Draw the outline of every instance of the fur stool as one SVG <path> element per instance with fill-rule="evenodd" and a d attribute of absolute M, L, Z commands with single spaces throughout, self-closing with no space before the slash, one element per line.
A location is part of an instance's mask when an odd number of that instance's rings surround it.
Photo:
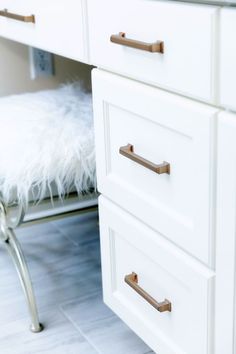
<path fill-rule="evenodd" d="M 0 190 L 0 238 L 6 246 L 15 264 L 29 307 L 31 318 L 31 331 L 36 332 L 42 331 L 42 326 L 39 322 L 34 294 L 27 266 L 21 249 L 13 229 L 20 224 L 28 207 L 30 195 L 34 202 L 41 202 L 48 193 L 52 197 L 52 185 L 56 186 L 56 193 L 62 200 L 72 189 L 76 189 L 79 194 L 91 191 L 96 189 L 96 179 L 95 154 L 91 94 L 84 92 L 77 82 L 62 86 L 58 89 L 11 96 L 0 98 Z M 11 212 L 14 205 L 18 205 L 18 214 L 12 218 Z"/>

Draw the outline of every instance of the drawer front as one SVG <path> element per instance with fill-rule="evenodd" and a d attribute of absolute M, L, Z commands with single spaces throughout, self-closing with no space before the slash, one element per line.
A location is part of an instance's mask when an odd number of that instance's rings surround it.
<path fill-rule="evenodd" d="M 215 30 L 218 7 L 161 1 L 139 0 L 122 1 L 115 2 L 107 0 L 88 0 L 89 26 L 91 64 L 155 85 L 208 101 L 214 101 L 215 89 L 214 84 L 215 36 Z M 152 50 L 147 45 L 138 50 L 127 46 L 130 38 L 136 42 L 131 41 L 131 45 L 137 45 L 136 41 L 148 43 L 155 43 L 160 40 L 164 42 L 164 53 L 145 51 Z M 111 35 L 116 35 L 121 32 L 126 33 L 121 45 L 110 41 Z M 107 14 L 104 21 L 104 10 Z"/>
<path fill-rule="evenodd" d="M 84 13 L 83 0 L 64 0 L 60 1 L 52 0 L 43 3 L 39 0 L 24 0 L 20 1 L 14 0 L 0 0 L 0 10 L 8 9 L 8 14 L 20 15 L 21 17 L 17 19 L 5 17 L 3 13 L 0 17 L 0 36 L 8 38 L 35 47 L 41 48 L 60 55 L 83 61 L 87 60 L 87 56 L 85 44 L 85 34 L 83 22 L 84 18 Z M 35 24 L 31 20 L 31 15 L 34 15 Z"/>
<path fill-rule="evenodd" d="M 163 354 L 204 354 L 211 353 L 211 321 L 213 317 L 212 308 L 212 289 L 214 273 L 167 242 L 159 235 L 103 197 L 100 197 L 99 207 L 100 213 L 101 246 L 102 256 L 103 292 L 105 303 L 125 321 L 155 352 Z M 136 280 L 132 274 L 134 272 L 137 276 Z"/>
<path fill-rule="evenodd" d="M 223 9 L 221 12 L 221 21 L 220 44 L 220 101 L 221 105 L 225 106 L 232 109 L 236 110 L 236 65 L 235 67 L 236 59 L 236 43 L 233 36 L 236 32 L 236 9 Z"/>
<path fill-rule="evenodd" d="M 94 111 L 95 121 L 98 187 L 99 191 L 129 211 L 172 241 L 206 263 L 210 261 L 212 230 L 211 226 L 212 192 L 214 185 L 212 176 L 214 172 L 214 141 L 215 109 L 139 83 L 97 70 L 93 70 Z M 170 173 L 159 174 L 150 169 L 153 164 L 161 165 L 164 161 L 170 164 Z M 120 152 L 120 148 L 129 144 L 133 145 L 134 156 L 129 152 L 126 157 Z M 148 160 L 147 164 L 143 163 L 142 158 Z M 138 160 L 132 161 L 137 154 Z"/>

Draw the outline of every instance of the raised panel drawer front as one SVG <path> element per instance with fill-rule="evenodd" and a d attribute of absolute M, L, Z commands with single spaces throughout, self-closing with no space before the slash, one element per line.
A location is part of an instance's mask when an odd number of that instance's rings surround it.
<path fill-rule="evenodd" d="M 213 6 L 186 4 L 178 2 L 139 0 L 120 1 L 100 0 L 88 0 L 90 51 L 90 60 L 92 64 L 110 71 L 119 73 L 142 81 L 204 100 L 213 102 L 215 98 L 214 74 L 216 57 L 215 52 L 216 32 L 218 8 Z"/>
<path fill-rule="evenodd" d="M 214 189 L 213 176 L 215 168 L 214 163 L 214 136 L 217 110 L 213 108 L 143 84 L 95 69 L 93 73 L 93 84 L 98 186 L 99 191 L 161 233 L 170 240 L 206 263 L 210 262 L 212 230 L 212 221 L 211 214 L 213 207 L 212 194 Z"/>
<path fill-rule="evenodd" d="M 222 9 L 220 18 L 221 22 L 220 43 L 220 101 L 221 105 L 225 106 L 232 109 L 236 110 L 236 53 L 236 42 L 233 37 L 236 32 L 236 9 Z"/>
<path fill-rule="evenodd" d="M 84 0 L 52 0 L 48 1 L 44 0 L 0 0 L 0 36 L 14 40 L 31 46 L 36 47 L 64 56 L 83 61 L 87 61 L 86 44 L 85 46 L 86 35 L 84 29 Z"/>
<path fill-rule="evenodd" d="M 164 240 L 162 236 L 156 233 L 104 197 L 100 197 L 99 207 L 100 213 L 100 226 L 102 259 L 103 291 L 105 303 L 115 312 L 158 354 L 202 354 L 213 353 L 211 344 L 213 312 L 212 286 L 214 279 L 214 273 L 194 259 Z M 155 306 L 158 302 L 159 306 Z"/>

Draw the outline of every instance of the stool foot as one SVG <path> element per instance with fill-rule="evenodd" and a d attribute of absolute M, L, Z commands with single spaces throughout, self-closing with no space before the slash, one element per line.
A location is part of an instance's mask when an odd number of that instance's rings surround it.
<path fill-rule="evenodd" d="M 39 323 L 37 308 L 34 294 L 32 285 L 28 268 L 22 251 L 19 243 L 12 229 L 8 229 L 7 234 L 8 238 L 5 242 L 6 247 L 15 265 L 26 299 L 28 306 L 31 319 L 31 324 L 30 328 L 32 332 L 36 333 L 43 330 L 43 326 Z"/>
<path fill-rule="evenodd" d="M 34 333 L 38 333 L 42 331 L 43 331 L 44 327 L 40 322 L 39 325 L 36 329 L 33 325 L 32 323 L 30 326 L 30 331 Z"/>

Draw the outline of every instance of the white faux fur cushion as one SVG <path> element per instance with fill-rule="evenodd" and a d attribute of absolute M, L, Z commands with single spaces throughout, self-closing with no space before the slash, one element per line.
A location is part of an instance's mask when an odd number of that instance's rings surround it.
<path fill-rule="evenodd" d="M 74 185 L 79 193 L 95 186 L 96 182 L 94 138 L 91 95 L 84 92 L 79 84 L 75 82 L 61 87 L 55 90 L 50 90 L 33 93 L 23 94 L 0 98 L 0 195 L 4 202 L 9 204 L 12 200 L 12 195 L 16 195 L 18 202 L 27 205 L 29 192 L 33 190 L 35 200 L 43 199 L 52 182 L 56 183 L 59 197 L 63 197 Z"/>

